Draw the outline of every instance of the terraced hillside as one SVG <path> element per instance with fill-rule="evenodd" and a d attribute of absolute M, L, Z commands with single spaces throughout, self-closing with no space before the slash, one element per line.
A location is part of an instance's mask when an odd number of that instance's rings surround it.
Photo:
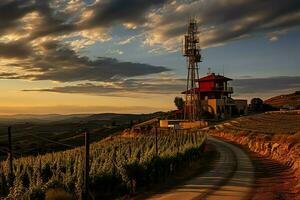
<path fill-rule="evenodd" d="M 225 122 L 208 131 L 211 135 L 219 137 L 244 146 L 254 153 L 254 162 L 258 175 L 256 182 L 256 190 L 253 199 L 299 199 L 300 195 L 300 111 L 276 111 L 244 117 Z"/>
<path fill-rule="evenodd" d="M 227 122 L 217 126 L 217 129 L 224 130 L 232 132 L 249 133 L 259 133 L 271 135 L 280 134 L 287 134 L 292 135 L 300 131 L 300 111 L 285 111 L 281 112 L 271 112 L 238 118 Z"/>

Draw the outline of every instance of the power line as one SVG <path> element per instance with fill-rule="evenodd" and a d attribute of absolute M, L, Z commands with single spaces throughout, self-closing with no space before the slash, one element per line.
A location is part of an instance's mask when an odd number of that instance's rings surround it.
<path fill-rule="evenodd" d="M 74 148 L 76 148 L 76 146 L 71 145 L 55 141 L 54 141 L 50 139 L 38 136 L 31 134 L 27 134 L 38 139 L 49 142 L 64 146 Z"/>
<path fill-rule="evenodd" d="M 0 152 L 7 153 L 8 153 L 8 151 L 0 149 Z"/>
<path fill-rule="evenodd" d="M 63 146 L 71 148 L 75 148 L 78 146 L 72 146 L 74 145 L 67 144 L 60 142 L 56 141 L 46 138 L 32 134 L 29 133 L 28 135 L 29 135 L 40 140 L 42 140 L 48 142 L 49 142 Z M 23 157 L 21 156 L 27 153 L 31 151 L 21 152 L 19 152 L 14 150 L 13 152 L 18 156 L 13 156 L 16 157 Z M 0 147 L 0 152 L 7 154 L 9 153 L 9 149 L 5 147 Z"/>
<path fill-rule="evenodd" d="M 14 155 L 13 157 L 17 157 L 18 156 L 21 157 L 22 155 L 23 154 L 17 151 L 13 151 Z M 0 147 L 0 152 L 8 154 L 9 153 L 8 149 L 4 147 L 4 148 L 1 149 Z M 15 156 L 16 154 L 17 156 Z"/>

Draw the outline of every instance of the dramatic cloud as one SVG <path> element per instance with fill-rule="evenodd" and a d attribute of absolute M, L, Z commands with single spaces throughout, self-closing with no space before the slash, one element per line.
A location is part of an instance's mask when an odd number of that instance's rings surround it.
<path fill-rule="evenodd" d="M 25 58 L 29 56 L 33 53 L 31 47 L 32 46 L 27 45 L 26 42 L 22 41 L 18 41 L 16 42 L 4 43 L 0 43 L 0 58 Z"/>
<path fill-rule="evenodd" d="M 157 8 L 169 0 L 150 0 L 152 1 L 146 0 L 101 0 L 96 3 L 88 8 L 85 12 L 90 14 L 84 26 L 107 26 L 109 27 L 116 24 L 123 24 L 128 27 L 134 27 L 128 24 L 141 24 L 146 21 L 146 17 L 147 11 L 152 8 Z"/>
<path fill-rule="evenodd" d="M 145 75 L 167 71 L 167 68 L 160 66 L 154 66 L 147 64 L 119 61 L 117 59 L 100 57 L 92 59 L 80 55 L 80 49 L 98 42 L 110 40 L 109 30 L 115 23 L 133 23 L 142 22 L 147 11 L 157 5 L 161 5 L 165 1 L 159 0 L 151 1 L 99 1 L 90 4 L 80 1 L 43 1 L 26 0 L 22 1 L 1 1 L 0 6 L 0 25 L 1 29 L 0 44 L 0 57 L 10 61 L 0 65 L 0 78 L 5 79 L 51 80 L 60 82 L 83 81 L 106 81 L 118 77 L 129 77 Z M 14 70 L 14 74 L 6 74 L 7 66 Z"/>
<path fill-rule="evenodd" d="M 28 1 L 7 1 L 5 0 L 0 2 L 0 33 L 1 35 L 9 31 L 15 29 L 19 24 L 20 26 L 19 20 L 23 17 L 28 13 L 33 11 L 34 10 L 34 6 L 32 2 Z"/>
<path fill-rule="evenodd" d="M 107 83 L 88 83 L 44 89 L 25 90 L 28 91 L 53 92 L 60 93 L 77 93 L 89 95 L 112 96 L 117 96 L 121 97 L 125 96 L 130 97 L 139 97 L 139 94 L 145 95 L 158 94 L 180 95 L 181 91 L 185 90 L 185 79 L 129 79 L 124 81 Z M 254 78 L 238 79 L 233 80 L 232 85 L 234 89 L 234 97 L 249 98 L 257 97 L 266 98 L 281 94 L 294 92 L 300 90 L 300 77 L 287 77 Z"/>
<path fill-rule="evenodd" d="M 26 91 L 35 91 L 46 92 L 69 93 L 79 93 L 91 95 L 110 96 L 117 96 L 124 97 L 122 96 L 138 97 L 137 94 L 143 94 L 143 95 L 147 94 L 151 95 L 152 94 L 178 94 L 179 92 L 184 90 L 185 86 L 185 81 L 182 79 L 130 79 L 119 82 L 103 83 L 93 84 L 95 83 L 87 83 L 68 86 L 58 87 L 47 89 L 23 90 Z"/>
<path fill-rule="evenodd" d="M 46 42 L 48 43 L 41 44 L 42 54 L 32 56 L 29 65 L 22 66 L 16 65 L 16 67 L 25 71 L 29 68 L 32 73 L 15 75 L 8 74 L 6 77 L 2 72 L 1 77 L 9 79 L 13 78 L 37 80 L 50 80 L 62 82 L 83 81 L 87 80 L 90 81 L 107 81 L 119 77 L 131 77 L 163 72 L 169 70 L 164 67 L 153 66 L 146 64 L 127 62 L 122 62 L 112 58 L 100 57 L 95 60 L 91 60 L 86 57 L 81 57 L 75 53 L 75 51 L 60 45 L 56 42 Z M 10 65 L 14 67 L 14 64 Z"/>
<path fill-rule="evenodd" d="M 204 48 L 226 44 L 228 42 L 244 38 L 253 37 L 260 34 L 268 37 L 270 41 L 276 41 L 291 28 L 300 24 L 300 2 L 296 0 L 200 0 L 104 0 L 86 1 L 76 0 L 72 1 L 48 0 L 24 0 L 20 1 L 2 0 L 0 6 L 0 79 L 6 79 L 49 80 L 63 82 L 72 82 L 79 81 L 84 83 L 78 85 L 64 86 L 40 90 L 44 91 L 69 93 L 102 94 L 114 95 L 118 92 L 129 93 L 127 92 L 143 93 L 152 92 L 164 94 L 169 94 L 181 91 L 182 83 L 165 82 L 161 80 L 139 79 L 133 80 L 132 77 L 141 76 L 168 71 L 169 69 L 163 66 L 154 66 L 147 64 L 123 61 L 107 57 L 102 57 L 101 53 L 93 59 L 83 56 L 82 50 L 92 45 L 103 42 L 107 42 L 114 37 L 113 32 L 114 28 L 120 29 L 127 34 L 127 38 L 117 36 L 117 44 L 123 47 L 105 50 L 111 54 L 120 55 L 125 52 L 122 48 L 133 41 L 144 43 L 140 46 L 146 45 L 153 46 L 149 53 L 156 53 L 163 50 L 172 51 L 178 51 L 181 44 L 182 35 L 186 30 L 186 24 L 189 16 L 196 16 L 200 22 L 201 38 L 201 44 Z M 237 91 L 244 92 L 243 85 L 250 84 L 252 80 L 237 80 Z M 290 84 L 281 80 L 284 85 Z M 273 88 L 279 87 L 276 82 Z"/>
<path fill-rule="evenodd" d="M 208 47 L 222 45 L 230 41 L 236 40 L 247 37 L 252 37 L 258 34 L 267 34 L 274 31 L 288 29 L 299 25 L 300 21 L 300 2 L 296 0 L 287 1 L 277 0 L 229 0 L 231 1 L 224 0 L 182 1 L 178 0 L 171 3 L 165 6 L 158 12 L 154 12 L 149 15 L 149 21 L 146 25 L 147 29 L 146 34 L 147 39 L 146 44 L 153 45 L 162 44 L 168 51 L 177 50 L 181 40 L 182 34 L 185 33 L 187 19 L 191 16 L 196 16 L 201 24 L 200 32 L 200 39 L 203 48 Z"/>
<path fill-rule="evenodd" d="M 300 90 L 300 77 L 298 76 L 293 77 L 287 76 L 282 76 L 280 77 L 261 78 L 245 79 L 240 79 L 234 80 L 232 85 L 234 86 L 235 92 L 239 94 L 258 93 L 273 93 L 275 92 L 280 93 L 285 90 L 291 90 L 293 91 Z"/>

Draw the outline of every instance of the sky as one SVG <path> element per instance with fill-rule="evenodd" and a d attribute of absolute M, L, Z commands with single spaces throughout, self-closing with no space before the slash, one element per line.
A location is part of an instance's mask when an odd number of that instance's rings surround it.
<path fill-rule="evenodd" d="M 196 17 L 199 24 L 199 35 L 203 58 L 200 64 L 200 76 L 206 76 L 209 67 L 215 73 L 223 74 L 233 79 L 232 84 L 235 92 L 233 97 L 249 99 L 256 97 L 266 99 L 275 95 L 290 93 L 300 89 L 300 1 L 296 0 L 283 1 L 279 0 L 122 0 L 42 0 L 0 0 L 0 115 L 21 114 L 41 114 L 56 113 L 60 114 L 113 112 L 124 113 L 145 113 L 176 108 L 172 100 L 184 90 L 187 71 L 185 58 L 181 54 L 182 39 L 185 34 L 189 17 Z"/>

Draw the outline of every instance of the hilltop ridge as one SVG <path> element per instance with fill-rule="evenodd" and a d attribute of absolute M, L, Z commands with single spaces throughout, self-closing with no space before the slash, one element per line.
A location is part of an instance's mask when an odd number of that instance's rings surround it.
<path fill-rule="evenodd" d="M 290 106 L 300 109 L 300 91 L 296 91 L 296 92 L 289 94 L 283 95 L 279 95 L 268 99 L 264 101 L 267 104 L 271 105 L 275 107 L 279 107 Z"/>

